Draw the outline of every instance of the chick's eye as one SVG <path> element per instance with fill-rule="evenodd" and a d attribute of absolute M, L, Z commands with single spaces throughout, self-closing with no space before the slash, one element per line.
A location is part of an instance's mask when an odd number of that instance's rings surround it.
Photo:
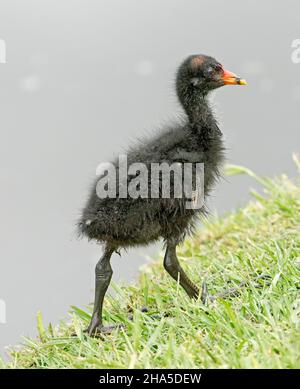
<path fill-rule="evenodd" d="M 206 69 L 205 74 L 209 76 L 214 72 L 214 69 L 210 66 Z"/>

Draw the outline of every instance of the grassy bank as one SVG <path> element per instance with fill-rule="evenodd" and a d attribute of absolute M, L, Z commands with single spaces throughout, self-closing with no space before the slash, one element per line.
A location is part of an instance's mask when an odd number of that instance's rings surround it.
<path fill-rule="evenodd" d="M 204 278 L 212 295 L 247 280 L 246 285 L 237 297 L 230 299 L 219 299 L 205 307 L 198 301 L 190 301 L 183 291 L 170 278 L 162 268 L 161 260 L 144 269 L 137 285 L 123 287 L 115 286 L 117 297 L 105 299 L 105 323 L 120 322 L 126 323 L 126 330 L 116 331 L 102 339 L 88 338 L 82 333 L 90 318 L 90 307 L 83 310 L 73 307 L 70 319 L 55 327 L 44 327 L 40 314 L 38 318 L 39 339 L 28 339 L 23 350 L 12 352 L 12 362 L 6 367 L 33 368 L 135 368 L 165 367 L 174 368 L 300 368 L 300 185 L 283 176 L 273 180 L 257 178 L 251 171 L 245 171 L 260 181 L 264 189 L 264 194 L 253 193 L 253 200 L 245 207 L 221 219 L 211 221 L 192 239 L 188 239 L 179 252 L 179 257 L 185 270 L 199 286 Z M 133 321 L 128 320 L 128 309 L 133 309 Z M 148 306 L 149 313 L 142 313 L 139 307 Z M 238 173 L 242 169 L 231 167 L 230 173 Z M 263 274 L 270 278 L 257 280 L 258 276 Z M 154 314 L 159 314 L 162 318 L 150 318 Z M 70 336 L 75 331 L 78 337 Z"/>

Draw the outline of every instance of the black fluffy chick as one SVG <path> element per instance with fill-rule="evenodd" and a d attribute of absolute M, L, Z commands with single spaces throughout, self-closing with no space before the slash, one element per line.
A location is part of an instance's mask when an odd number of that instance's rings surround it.
<path fill-rule="evenodd" d="M 166 246 L 166 251 L 164 259 L 164 266 L 166 270 L 173 278 L 177 280 L 191 298 L 198 298 L 200 292 L 198 287 L 192 283 L 179 264 L 176 254 L 176 247 L 184 238 L 187 234 L 193 231 L 197 218 L 205 213 L 205 205 L 198 209 L 191 209 L 186 206 L 186 197 L 174 198 L 174 176 L 170 178 L 171 194 L 170 198 L 162 198 L 162 181 L 160 181 L 159 194 L 158 198 L 129 197 L 125 198 L 120 197 L 121 187 L 116 179 L 116 196 L 112 198 L 100 198 L 97 193 L 98 178 L 92 188 L 88 202 L 83 210 L 79 225 L 80 233 L 103 244 L 104 248 L 103 254 L 96 266 L 96 285 L 94 309 L 92 319 L 87 331 L 91 335 L 110 330 L 110 327 L 104 327 L 102 321 L 102 310 L 104 297 L 112 276 L 112 269 L 110 263 L 111 255 L 120 249 L 138 245 L 146 245 L 162 238 Z M 175 124 L 168 126 L 151 139 L 145 139 L 140 141 L 127 152 L 128 165 L 138 162 L 144 163 L 150 171 L 152 163 L 166 163 L 170 165 L 177 163 L 191 163 L 194 168 L 197 163 L 204 163 L 204 196 L 208 195 L 219 176 L 219 170 L 222 164 L 224 156 L 224 149 L 222 135 L 208 101 L 207 97 L 210 91 L 227 84 L 246 85 L 245 81 L 223 68 L 221 64 L 213 58 L 205 55 L 191 55 L 180 66 L 177 72 L 176 85 L 177 96 L 186 114 L 184 119 Z M 115 160 L 113 164 L 116 170 L 116 178 L 118 178 L 120 169 L 119 161 Z M 128 176 L 127 181 L 128 185 L 138 175 Z M 148 183 L 150 193 L 151 179 Z M 201 295 L 202 302 L 206 297 Z"/>

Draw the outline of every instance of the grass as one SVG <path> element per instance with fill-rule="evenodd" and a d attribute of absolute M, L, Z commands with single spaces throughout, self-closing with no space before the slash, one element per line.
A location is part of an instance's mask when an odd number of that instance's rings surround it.
<path fill-rule="evenodd" d="M 86 337 L 83 331 L 90 319 L 91 307 L 82 310 L 73 306 L 69 320 L 63 321 L 56 327 L 49 325 L 46 329 L 38 313 L 38 339 L 27 339 L 23 348 L 11 351 L 11 363 L 0 362 L 5 368 L 300 368 L 300 185 L 284 176 L 272 180 L 258 177 L 251 171 L 232 165 L 228 170 L 230 174 L 248 173 L 264 186 L 264 195 L 252 191 L 253 199 L 246 207 L 217 220 L 209 221 L 195 237 L 186 241 L 179 251 L 179 257 L 186 271 L 199 286 L 204 278 L 212 294 L 245 281 L 249 282 L 234 299 L 219 299 L 205 306 L 198 301 L 191 301 L 163 270 L 160 260 L 143 269 L 139 282 L 135 285 L 123 287 L 115 285 L 116 297 L 106 299 L 104 315 L 106 323 L 121 322 L 126 323 L 126 330 L 116 331 L 102 339 Z M 149 315 L 168 312 L 168 317 L 152 319 Z M 268 280 L 256 280 L 260 274 L 268 275 Z M 128 320 L 128 309 L 133 310 L 133 321 Z M 139 308 L 146 305 L 150 313 L 142 313 Z M 300 168 L 299 160 L 295 158 L 296 165 Z M 75 331 L 78 337 L 70 336 Z"/>

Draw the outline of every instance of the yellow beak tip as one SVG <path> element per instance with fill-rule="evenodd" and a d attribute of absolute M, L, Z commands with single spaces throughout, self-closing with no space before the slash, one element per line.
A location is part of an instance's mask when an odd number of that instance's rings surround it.
<path fill-rule="evenodd" d="M 244 79 L 240 79 L 239 81 L 239 85 L 247 85 L 247 81 Z"/>

